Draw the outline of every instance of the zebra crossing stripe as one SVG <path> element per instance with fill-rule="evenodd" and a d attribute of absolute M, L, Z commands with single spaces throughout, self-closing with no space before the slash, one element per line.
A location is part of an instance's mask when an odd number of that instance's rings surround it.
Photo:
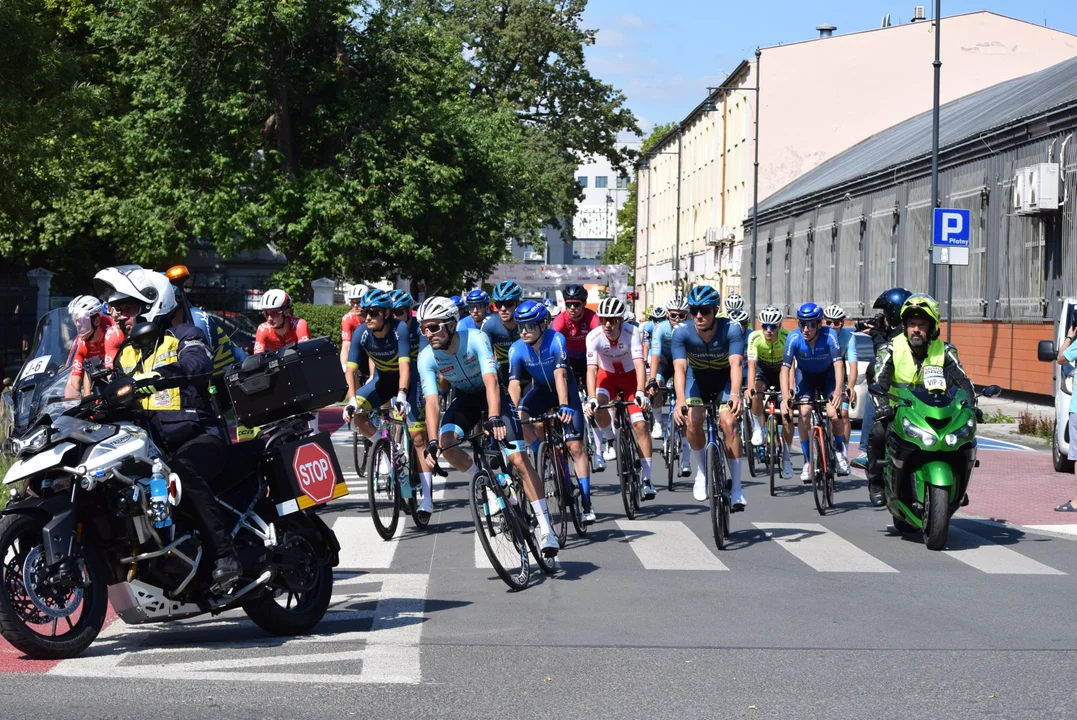
<path fill-rule="evenodd" d="M 1056 575 L 1065 575 L 1066 573 L 1050 567 L 994 542 L 951 525 L 946 549 L 941 552 L 985 573 L 992 574 Z"/>
<path fill-rule="evenodd" d="M 652 570 L 680 570 L 723 571 L 728 569 L 684 523 L 679 521 L 618 521 L 616 525 L 645 569 Z"/>
<path fill-rule="evenodd" d="M 753 524 L 795 557 L 819 572 L 859 572 L 866 573 L 899 572 L 893 568 L 860 549 L 835 533 L 816 523 L 767 523 L 757 522 Z"/>
<path fill-rule="evenodd" d="M 336 520 L 332 527 L 341 546 L 339 568 L 390 569 L 399 543 L 399 537 L 403 533 L 405 524 L 402 518 L 397 528 L 396 535 L 389 541 L 383 540 L 377 532 L 370 517 L 356 517 L 340 516 Z"/>

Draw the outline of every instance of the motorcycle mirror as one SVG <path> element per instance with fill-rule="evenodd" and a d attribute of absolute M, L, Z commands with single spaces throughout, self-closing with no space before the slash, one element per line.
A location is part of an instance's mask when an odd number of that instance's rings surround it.
<path fill-rule="evenodd" d="M 984 397 L 992 398 L 997 396 L 1001 394 L 1002 390 L 1000 386 L 996 385 L 991 385 L 986 387 L 981 391 L 980 395 Z"/>
<path fill-rule="evenodd" d="M 151 350 L 160 337 L 160 326 L 153 322 L 142 322 L 135 325 L 132 330 L 127 339 L 130 343 L 142 351 Z"/>
<path fill-rule="evenodd" d="M 2 386 L 5 388 L 8 388 L 12 386 L 13 382 L 11 378 L 6 376 L 3 380 Z"/>

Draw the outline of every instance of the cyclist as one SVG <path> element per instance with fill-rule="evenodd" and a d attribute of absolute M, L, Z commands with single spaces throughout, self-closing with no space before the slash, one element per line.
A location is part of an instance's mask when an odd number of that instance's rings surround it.
<path fill-rule="evenodd" d="M 482 332 L 488 336 L 493 347 L 498 364 L 498 376 L 503 386 L 507 387 L 509 373 L 508 352 L 510 347 L 519 337 L 519 330 L 513 314 L 523 297 L 522 287 L 514 281 L 502 281 L 495 286 L 493 292 L 493 300 L 497 313 L 486 318 L 481 327 Z"/>
<path fill-rule="evenodd" d="M 353 336 L 358 330 L 363 321 L 361 300 L 363 293 L 363 285 L 351 285 L 346 292 L 346 298 L 351 308 L 344 314 L 341 320 L 341 347 L 340 358 L 342 367 L 346 369 Z"/>
<path fill-rule="evenodd" d="M 615 437 L 610 414 L 607 409 L 598 409 L 598 404 L 607 404 L 621 394 L 633 404 L 628 405 L 629 416 L 640 450 L 645 500 L 655 497 L 656 491 L 651 480 L 651 440 L 643 414 L 651 405 L 645 389 L 645 372 L 639 330 L 625 321 L 626 306 L 619 298 L 607 297 L 600 302 L 597 314 L 602 324 L 587 335 L 587 387 L 588 399 L 582 408 L 588 417 L 594 417 L 599 430 L 596 451 L 603 454 L 606 460 L 614 459 L 616 451 L 611 443 L 606 453 L 602 453 L 602 441 L 610 442 Z"/>
<path fill-rule="evenodd" d="M 876 372 L 871 399 L 876 405 L 875 421 L 868 439 L 868 487 L 872 504 L 877 507 L 885 505 L 883 480 L 885 444 L 890 423 L 894 416 L 894 407 L 883 396 L 894 393 L 895 388 L 903 386 L 925 386 L 930 390 L 958 386 L 965 390 L 971 398 L 975 398 L 974 386 L 962 368 L 956 348 L 939 337 L 939 304 L 927 294 L 912 294 L 904 302 L 900 310 L 900 321 L 903 325 L 903 332 L 881 346 L 876 361 Z M 983 420 L 978 406 L 975 411 L 979 420 Z"/>
<path fill-rule="evenodd" d="M 672 335 L 676 328 L 687 318 L 688 305 L 683 297 L 676 297 L 669 302 L 666 311 L 666 319 L 657 324 L 652 337 L 649 378 L 647 387 L 653 403 L 658 408 L 669 407 L 665 396 L 672 386 L 674 377 L 674 369 L 672 353 Z M 686 477 L 691 474 L 690 463 L 691 454 L 687 436 L 682 434 L 681 462 L 680 477 Z M 662 438 L 666 425 L 665 418 L 656 413 L 655 425 L 652 429 L 652 438 Z"/>
<path fill-rule="evenodd" d="M 112 368 L 115 355 L 123 341 L 124 335 L 113 319 L 103 313 L 101 300 L 91 295 L 83 295 L 73 299 L 68 305 L 68 310 L 74 322 L 77 335 L 75 343 L 70 375 L 65 391 L 65 399 L 77 399 L 90 391 L 88 375 L 85 371 L 85 366 L 92 361 L 99 362 L 106 368 Z"/>
<path fill-rule="evenodd" d="M 520 411 L 521 419 L 525 421 L 530 417 L 544 414 L 555 407 L 559 408 L 567 449 L 573 459 L 582 497 L 584 524 L 592 524 L 595 520 L 590 498 L 589 465 L 582 442 L 584 427 L 582 409 L 576 381 L 568 365 L 564 336 L 549 328 L 549 312 L 543 304 L 526 299 L 513 313 L 520 329 L 521 338 L 512 344 L 509 354 L 510 374 L 509 395 Z M 533 427 L 526 423 L 523 427 L 524 440 L 537 453 L 539 439 Z M 526 374 L 533 382 L 521 401 L 522 387 L 521 378 Z"/>
<path fill-rule="evenodd" d="M 789 331 L 780 326 L 785 316 L 780 309 L 772 305 L 767 307 L 758 315 L 762 330 L 752 333 L 747 344 L 748 377 L 754 380 L 748 389 L 754 423 L 751 441 L 754 447 L 763 445 L 762 429 L 763 425 L 763 394 L 768 387 L 781 388 L 781 371 L 786 343 Z M 792 478 L 791 447 L 793 436 L 793 423 L 784 413 L 780 413 L 784 443 L 781 475 L 785 478 Z"/>
<path fill-rule="evenodd" d="M 457 307 L 460 319 L 466 319 L 468 314 L 466 301 L 459 295 L 454 295 L 449 298 Z"/>
<path fill-rule="evenodd" d="M 718 317 L 728 317 L 733 311 L 744 309 L 744 299 L 739 293 L 732 292 L 725 298 L 723 311 Z"/>
<path fill-rule="evenodd" d="M 639 325 L 636 320 L 634 312 L 626 307 L 624 315 L 624 321 L 628 324 L 638 329 Z"/>
<path fill-rule="evenodd" d="M 579 284 L 569 284 L 563 291 L 565 310 L 552 320 L 551 328 L 565 337 L 569 365 L 580 389 L 585 391 L 587 387 L 586 340 L 588 334 L 600 325 L 599 320 L 594 311 L 586 307 L 588 292 L 584 286 Z M 606 463 L 599 448 L 601 440 L 597 427 L 591 427 L 595 450 L 592 462 L 595 472 L 603 472 L 606 468 Z"/>
<path fill-rule="evenodd" d="M 858 354 L 852 330 L 844 327 L 846 316 L 844 309 L 840 305 L 830 304 L 824 310 L 824 322 L 836 337 L 840 356 L 844 358 L 846 383 L 842 393 L 842 404 L 839 416 L 834 428 L 834 435 L 843 439 L 843 448 L 839 451 L 835 448 L 836 452 L 843 457 L 844 462 L 839 462 L 839 475 L 849 475 L 849 465 L 847 451 L 851 437 L 851 422 L 849 418 L 849 410 L 856 407 L 857 398 L 855 390 L 858 374 Z"/>
<path fill-rule="evenodd" d="M 490 296 L 483 289 L 476 289 L 469 292 L 466 297 L 466 305 L 468 316 L 461 318 L 458 327 L 464 329 L 480 329 L 490 311 Z"/>
<path fill-rule="evenodd" d="M 785 414 L 791 418 L 794 398 L 799 406 L 798 430 L 804 461 L 801 478 L 804 483 L 810 483 L 812 475 L 810 460 L 810 436 L 809 421 L 813 391 L 817 389 L 829 400 L 826 410 L 832 423 L 837 419 L 842 395 L 836 390 L 844 384 L 844 364 L 839 353 L 835 335 L 822 325 L 823 311 L 816 303 L 802 304 L 797 313 L 799 328 L 789 334 L 786 342 L 781 373 L 781 387 Z M 844 456 L 839 454 L 837 459 L 839 470 L 849 470 L 846 464 L 843 468 Z M 843 446 L 843 437 L 840 441 L 835 433 L 834 445 L 839 448 Z"/>
<path fill-rule="evenodd" d="M 261 308 L 266 320 L 258 326 L 253 350 L 255 354 L 278 350 L 288 345 L 310 340 L 307 321 L 296 317 L 292 314 L 290 297 L 285 291 L 278 289 L 270 289 L 261 298 Z"/>
<path fill-rule="evenodd" d="M 425 431 L 423 409 L 418 397 L 418 383 L 411 367 L 411 352 L 410 335 L 407 324 L 391 315 L 391 297 L 387 291 L 371 288 L 362 299 L 362 311 L 365 321 L 350 349 L 346 375 L 348 386 L 347 405 L 342 414 L 346 424 L 355 415 L 355 428 L 373 443 L 377 432 L 369 418 L 369 411 L 381 407 L 392 397 L 393 410 L 407 418 L 409 431 L 416 448 L 425 447 L 427 442 Z M 432 474 L 424 455 L 418 458 L 423 497 L 417 511 L 429 516 L 432 512 Z M 357 369 L 366 366 L 368 362 L 374 366 L 369 379 L 360 389 L 356 390 Z M 378 471 L 383 473 L 388 471 L 383 468 Z"/>
<path fill-rule="evenodd" d="M 435 462 L 439 447 L 454 444 L 479 422 L 484 411 L 487 416 L 484 426 L 487 432 L 506 445 L 503 453 L 519 474 L 539 524 L 541 550 L 545 556 L 555 556 L 560 548 L 551 526 L 543 488 L 523 448 L 522 431 L 516 409 L 498 379 L 498 369 L 489 337 L 479 330 L 458 330 L 458 310 L 448 298 L 434 296 L 424 301 L 417 312 L 422 331 L 429 344 L 421 351 L 418 364 L 426 410 L 426 425 L 429 439 L 426 449 L 430 464 Z M 473 461 L 461 448 L 455 447 L 444 452 L 451 465 L 471 479 L 478 471 Z M 455 397 L 439 422 L 439 376 L 456 390 Z"/>
<path fill-rule="evenodd" d="M 649 319 L 640 325 L 641 337 L 645 359 L 650 358 L 650 348 L 652 341 L 654 331 L 658 324 L 665 320 L 666 312 L 664 308 L 660 306 L 654 307 L 649 315 Z"/>
<path fill-rule="evenodd" d="M 673 334 L 672 345 L 676 395 L 675 422 L 687 426 L 687 434 L 696 468 L 693 492 L 696 501 L 707 501 L 708 494 L 704 455 L 707 440 L 704 426 L 706 415 L 704 409 L 689 406 L 723 402 L 718 417 L 725 438 L 732 488 L 732 511 L 744 511 L 746 503 L 741 484 L 741 464 L 742 450 L 737 421 L 741 408 L 741 396 L 743 349 L 743 334 L 739 324 L 717 316 L 721 295 L 710 285 L 696 285 L 687 296 L 688 311 L 694 322 L 681 324 Z"/>

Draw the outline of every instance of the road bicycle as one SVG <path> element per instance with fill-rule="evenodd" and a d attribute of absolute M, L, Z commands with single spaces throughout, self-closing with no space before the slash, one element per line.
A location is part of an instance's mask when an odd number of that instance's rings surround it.
<path fill-rule="evenodd" d="M 743 406 L 740 422 L 740 427 L 742 439 L 742 447 L 745 448 L 745 455 L 748 460 L 749 477 L 755 477 L 757 463 L 760 454 L 755 446 L 751 442 L 753 426 L 753 419 L 749 406 Z"/>
<path fill-rule="evenodd" d="M 537 452 L 536 467 L 538 475 L 543 485 L 552 524 L 559 544 L 563 546 L 567 538 L 567 521 L 570 517 L 576 534 L 580 538 L 587 536 L 587 530 L 582 521 L 583 512 L 582 495 L 572 466 L 573 460 L 566 446 L 564 428 L 559 411 L 553 411 L 528 420 L 530 424 L 542 427 L 542 441 Z"/>
<path fill-rule="evenodd" d="M 833 445 L 832 427 L 826 409 L 829 401 L 816 390 L 809 402 L 811 407 L 810 416 L 810 459 L 812 471 L 812 485 L 815 504 L 820 515 L 825 515 L 827 508 L 832 508 L 835 485 L 835 470 L 836 466 Z"/>
<path fill-rule="evenodd" d="M 378 434 L 366 454 L 368 465 L 366 474 L 371 515 L 378 533 L 384 540 L 390 540 L 396 532 L 401 510 L 411 517 L 417 527 L 424 529 L 429 525 L 430 515 L 418 512 L 418 505 L 422 498 L 422 492 L 417 455 L 409 434 L 406 420 L 397 418 L 390 408 L 381 408 L 371 414 L 378 419 Z"/>
<path fill-rule="evenodd" d="M 607 404 L 599 405 L 597 409 L 612 409 L 615 427 L 616 459 L 621 494 L 627 518 L 633 520 L 642 502 L 643 484 L 640 476 L 641 456 L 627 407 L 635 403 L 619 398 Z"/>
<path fill-rule="evenodd" d="M 690 405 L 694 408 L 703 407 L 706 411 L 704 426 L 706 441 L 704 452 L 705 464 L 712 528 L 717 548 L 724 551 L 730 532 L 731 494 L 731 478 L 727 462 L 726 448 L 723 431 L 719 421 L 719 414 L 724 403 L 713 403 Z M 685 407 L 686 414 L 689 407 Z"/>
<path fill-rule="evenodd" d="M 782 461 L 784 457 L 785 440 L 782 432 L 780 394 L 780 390 L 770 385 L 763 394 L 763 403 L 765 419 L 763 432 L 764 442 L 762 447 L 763 455 L 763 461 L 769 474 L 769 489 L 771 497 L 776 495 L 776 477 L 780 477 Z"/>

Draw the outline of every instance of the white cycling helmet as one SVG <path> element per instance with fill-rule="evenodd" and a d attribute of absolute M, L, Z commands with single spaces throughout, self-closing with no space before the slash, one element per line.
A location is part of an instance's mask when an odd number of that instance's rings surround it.
<path fill-rule="evenodd" d="M 730 312 L 729 315 L 730 319 L 738 323 L 747 323 L 749 320 L 749 315 L 743 308 L 739 308 Z"/>
<path fill-rule="evenodd" d="M 769 305 L 760 312 L 759 317 L 761 324 L 768 325 L 780 325 L 784 319 L 784 314 L 777 306 Z"/>
<path fill-rule="evenodd" d="M 844 310 L 840 305 L 834 304 L 829 304 L 824 310 L 824 317 L 828 319 L 837 320 L 843 320 L 846 318 L 846 314 Z"/>
<path fill-rule="evenodd" d="M 83 295 L 75 298 L 70 302 L 67 308 L 72 317 L 79 335 L 84 338 L 88 337 L 94 330 L 92 318 L 101 314 L 102 308 L 102 302 L 93 295 Z"/>
<path fill-rule="evenodd" d="M 278 289 L 270 289 L 264 293 L 261 299 L 260 309 L 263 311 L 270 310 L 285 309 L 291 307 L 291 301 L 289 296 L 285 291 Z"/>
<path fill-rule="evenodd" d="M 686 299 L 680 296 L 676 296 L 667 303 L 666 310 L 667 313 L 671 310 L 682 312 L 687 312 L 688 308 L 688 304 Z"/>
<path fill-rule="evenodd" d="M 626 309 L 624 315 L 625 321 L 630 322 L 635 322 L 635 316 L 634 312 L 630 309 Z"/>
<path fill-rule="evenodd" d="M 433 296 L 425 300 L 419 307 L 417 311 L 417 319 L 420 324 L 427 321 L 436 321 L 459 320 L 459 310 L 455 303 L 449 298 L 438 296 Z"/>
<path fill-rule="evenodd" d="M 366 290 L 365 286 L 361 284 L 356 284 L 354 285 L 347 285 L 345 293 L 345 298 L 349 303 L 353 300 L 361 299 L 361 298 Z"/>
<path fill-rule="evenodd" d="M 736 310 L 741 310 L 744 306 L 744 299 L 739 293 L 731 293 L 724 299 L 724 308 L 727 313 L 731 313 Z"/>
<path fill-rule="evenodd" d="M 615 297 L 607 297 L 599 302 L 597 313 L 598 317 L 619 317 L 624 319 L 627 309 L 624 302 Z"/>
<path fill-rule="evenodd" d="M 652 316 L 655 322 L 659 322 L 666 319 L 667 313 L 666 309 L 662 306 L 655 306 L 652 311 Z"/>

